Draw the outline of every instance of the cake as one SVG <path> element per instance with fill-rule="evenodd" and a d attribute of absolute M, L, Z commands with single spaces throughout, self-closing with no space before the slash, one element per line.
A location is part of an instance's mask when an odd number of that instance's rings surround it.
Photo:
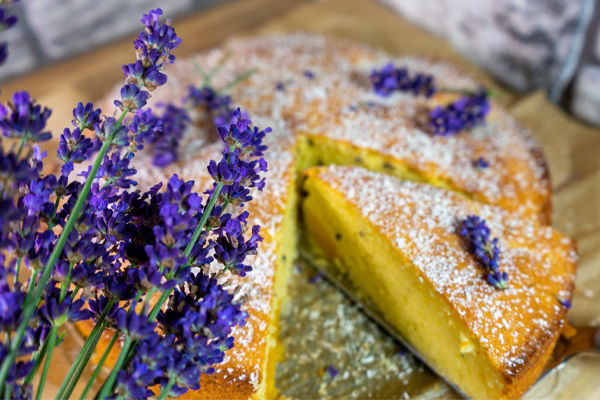
<path fill-rule="evenodd" d="M 168 84 L 153 93 L 153 104 L 175 100 L 184 96 L 189 85 L 203 82 L 196 66 L 209 71 L 230 55 L 211 80 L 215 88 L 223 87 L 234 77 L 253 69 L 254 73 L 231 90 L 233 103 L 247 111 L 257 126 L 273 128 L 267 139 L 269 147 L 265 157 L 269 164 L 266 190 L 252 194 L 255 198 L 249 204 L 250 224 L 259 224 L 265 240 L 260 244 L 258 256 L 250 263 L 255 269 L 245 278 L 234 278 L 232 284 L 242 286 L 240 294 L 250 300 L 244 307 L 251 314 L 247 324 L 235 331 L 235 347 L 227 353 L 225 362 L 217 367 L 214 374 L 202 376 L 202 389 L 184 394 L 186 399 L 262 399 L 275 397 L 274 369 L 280 350 L 276 347 L 278 306 L 286 294 L 286 283 L 291 263 L 296 256 L 297 224 L 297 176 L 311 166 L 330 164 L 356 165 L 398 178 L 426 183 L 456 194 L 457 198 L 468 199 L 496 206 L 527 218 L 549 223 L 551 209 L 548 171 L 541 153 L 528 134 L 510 116 L 494 103 L 486 126 L 453 136 L 441 137 L 433 135 L 416 122 L 426 109 L 452 101 L 457 95 L 439 94 L 430 99 L 398 94 L 384 98 L 375 94 L 369 82 L 370 71 L 392 61 L 399 65 L 433 74 L 439 85 L 464 90 L 476 90 L 479 85 L 454 67 L 440 60 L 418 57 L 396 57 L 352 42 L 305 34 L 290 34 L 232 41 L 223 46 L 188 60 L 179 60 L 170 67 Z M 158 181 L 165 181 L 173 172 L 187 180 L 196 180 L 198 192 L 202 192 L 209 179 L 205 165 L 221 151 L 212 125 L 201 110 L 193 113 L 195 123 L 188 127 L 178 153 L 178 161 L 164 169 L 148 168 L 151 156 L 142 152 L 133 160 L 139 175 L 140 189 L 146 189 Z M 484 155 L 491 165 L 484 169 L 474 167 L 473 161 Z M 108 333 L 96 348 L 96 359 L 101 355 L 110 338 Z M 77 327 L 85 335 L 91 330 L 89 325 L 81 324 Z"/>
<path fill-rule="evenodd" d="M 308 169 L 303 175 L 301 216 L 308 249 L 313 256 L 322 258 L 349 278 L 360 294 L 376 306 L 387 322 L 396 328 L 436 371 L 472 398 L 519 398 L 539 375 L 565 323 L 566 309 L 558 299 L 570 295 L 573 288 L 576 257 L 569 239 L 534 219 L 512 214 L 497 207 L 482 204 L 428 185 L 404 181 L 356 167 L 331 166 Z M 486 221 L 493 237 L 498 237 L 501 254 L 499 268 L 507 272 L 509 277 L 507 288 L 501 291 L 486 281 L 484 271 L 459 235 L 459 221 L 474 213 Z"/>

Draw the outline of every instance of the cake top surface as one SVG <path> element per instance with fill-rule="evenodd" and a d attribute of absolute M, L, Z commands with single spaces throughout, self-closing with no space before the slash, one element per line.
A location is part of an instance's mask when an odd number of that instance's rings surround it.
<path fill-rule="evenodd" d="M 509 375 L 517 374 L 524 365 L 528 356 L 537 350 L 562 326 L 566 310 L 557 299 L 570 298 L 574 280 L 576 254 L 570 240 L 550 227 L 540 225 L 536 220 L 509 213 L 501 209 L 468 200 L 458 194 L 419 183 L 403 181 L 357 167 L 330 166 L 313 169 L 311 173 L 341 194 L 414 265 L 424 279 L 430 282 L 436 291 L 448 301 L 495 363 Z M 508 288 L 504 290 L 497 289 L 486 281 L 484 268 L 467 249 L 458 232 L 459 221 L 474 213 L 485 220 L 493 237 L 498 238 L 501 251 L 499 268 L 509 274 Z"/>
<path fill-rule="evenodd" d="M 493 101 L 487 125 L 451 136 L 437 136 L 428 131 L 426 118 L 431 108 L 456 100 L 457 94 L 440 93 L 429 99 L 400 92 L 385 98 L 376 94 L 369 80 L 369 72 L 390 62 L 408 68 L 411 73 L 421 72 L 433 75 L 437 86 L 457 90 L 476 90 L 477 83 L 448 63 L 435 59 L 410 56 L 397 57 L 352 42 L 307 34 L 293 34 L 237 40 L 188 60 L 178 60 L 172 67 L 166 87 L 156 94 L 158 101 L 169 101 L 184 97 L 188 85 L 202 83 L 198 65 L 206 72 L 227 59 L 212 79 L 212 85 L 217 88 L 224 87 L 236 77 L 252 69 L 255 73 L 232 89 L 233 104 L 250 112 L 253 117 L 264 118 L 274 130 L 322 135 L 332 140 L 341 141 L 397 159 L 414 171 L 429 178 L 443 181 L 448 186 L 469 194 L 480 200 L 526 214 L 544 212 L 550 197 L 547 169 L 535 144 L 524 130 Z M 475 162 L 480 156 L 490 163 L 488 168 L 478 168 Z M 200 136 L 208 136 L 205 132 L 196 137 L 196 145 L 203 145 Z"/>

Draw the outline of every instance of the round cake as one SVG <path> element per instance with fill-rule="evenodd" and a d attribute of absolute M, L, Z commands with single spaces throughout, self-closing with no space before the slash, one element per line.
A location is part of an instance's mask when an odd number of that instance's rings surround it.
<path fill-rule="evenodd" d="M 277 323 L 280 302 L 285 296 L 290 267 L 297 254 L 298 218 L 297 176 L 308 167 L 333 164 L 357 166 L 405 180 L 417 181 L 457 193 L 460 197 L 498 207 L 520 218 L 549 224 L 551 215 L 549 175 L 542 153 L 525 130 L 492 99 L 490 112 L 484 125 L 446 136 L 435 135 L 422 124 L 423 116 L 436 107 L 457 100 L 462 92 L 477 91 L 479 85 L 452 65 L 440 60 L 416 57 L 397 57 L 356 43 L 306 34 L 292 34 L 232 41 L 219 48 L 186 60 L 178 60 L 170 67 L 168 84 L 153 93 L 152 103 L 180 102 L 187 92 L 189 85 L 202 86 L 203 78 L 197 66 L 208 72 L 222 63 L 210 81 L 214 88 L 225 87 L 234 78 L 252 70 L 252 74 L 230 89 L 232 104 L 246 111 L 257 126 L 273 128 L 265 140 L 270 149 L 264 154 L 269 166 L 265 191 L 253 193 L 254 198 L 248 205 L 250 224 L 259 224 L 264 240 L 251 264 L 254 269 L 246 278 L 233 277 L 230 284 L 241 287 L 239 295 L 247 300 L 244 306 L 249 315 L 246 325 L 235 330 L 235 346 L 214 374 L 201 376 L 201 390 L 187 393 L 183 398 L 206 399 L 272 398 L 276 396 L 274 381 L 276 360 L 280 351 L 277 347 Z M 221 150 L 211 117 L 205 110 L 197 109 L 191 113 L 193 122 L 185 132 L 178 149 L 176 161 L 163 168 L 151 167 L 152 154 L 144 150 L 133 159 L 142 191 L 176 173 L 183 179 L 196 181 L 197 192 L 202 192 L 211 181 L 206 169 L 209 159 L 218 158 Z M 370 80 L 370 73 L 389 63 L 433 75 L 437 86 L 450 89 L 428 97 L 398 92 L 384 98 L 376 93 Z M 564 323 L 565 313 L 558 313 L 548 325 L 557 332 Z M 112 336 L 108 332 L 95 351 L 99 356 Z M 77 328 L 85 335 L 91 330 L 91 325 L 81 324 Z M 487 168 L 477 167 L 475 160 L 486 158 Z M 570 298 L 572 285 L 567 285 L 565 296 Z M 540 351 L 548 353 L 553 342 Z"/>

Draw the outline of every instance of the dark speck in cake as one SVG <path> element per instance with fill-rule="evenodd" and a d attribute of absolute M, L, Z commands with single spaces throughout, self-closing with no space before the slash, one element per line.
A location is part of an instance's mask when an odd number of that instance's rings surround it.
<path fill-rule="evenodd" d="M 384 169 L 388 170 L 392 170 L 395 168 L 392 166 L 393 165 L 387 162 L 384 162 L 382 166 L 383 166 Z"/>

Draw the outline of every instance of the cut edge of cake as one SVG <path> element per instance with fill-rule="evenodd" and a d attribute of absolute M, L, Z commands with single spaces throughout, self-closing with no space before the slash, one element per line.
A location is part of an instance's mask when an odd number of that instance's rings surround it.
<path fill-rule="evenodd" d="M 372 302 L 392 325 L 411 343 L 430 365 L 469 396 L 476 398 L 516 398 L 523 394 L 537 379 L 559 336 L 566 317 L 566 310 L 549 294 L 539 294 L 547 301 L 555 301 L 558 311 L 553 315 L 549 326 L 526 339 L 517 351 L 519 358 L 499 358 L 482 343 L 488 338 L 478 337 L 465 321 L 465 317 L 458 314 L 452 298 L 439 295 L 439 289 L 406 258 L 385 235 L 361 213 L 373 213 L 374 204 L 367 210 L 361 210 L 322 177 L 327 174 L 347 177 L 347 171 L 356 170 L 367 179 L 377 180 L 376 174 L 358 167 L 315 167 L 305 171 L 303 175 L 301 216 L 304 241 L 315 257 L 324 259 L 353 282 L 362 296 Z M 560 288 L 560 295 L 570 299 L 573 287 L 574 259 L 565 258 L 563 270 L 564 283 Z M 555 231 L 552 240 L 569 257 L 574 257 L 570 242 Z M 413 184 L 416 191 L 421 186 L 431 192 L 443 190 L 409 182 L 401 183 L 396 178 L 379 175 L 381 180 L 396 181 L 400 184 Z M 469 201 L 447 192 L 452 201 L 471 203 L 476 207 L 494 208 Z M 420 312 L 406 305 L 406 301 L 415 302 L 419 298 Z M 351 248 L 351 253 L 340 251 L 340 243 L 350 241 L 346 248 Z M 427 323 L 418 323 L 421 316 L 428 316 Z M 511 335 L 507 328 L 498 335 Z M 439 344 L 429 343 L 434 338 L 439 338 Z M 531 226 L 537 227 L 537 221 L 532 220 Z M 351 182 L 358 187 L 360 180 Z M 361 190 L 356 186 L 356 197 Z M 505 211 L 495 207 L 500 214 Z M 437 327 L 432 333 L 432 326 Z M 394 269 L 389 265 L 395 263 Z"/>

